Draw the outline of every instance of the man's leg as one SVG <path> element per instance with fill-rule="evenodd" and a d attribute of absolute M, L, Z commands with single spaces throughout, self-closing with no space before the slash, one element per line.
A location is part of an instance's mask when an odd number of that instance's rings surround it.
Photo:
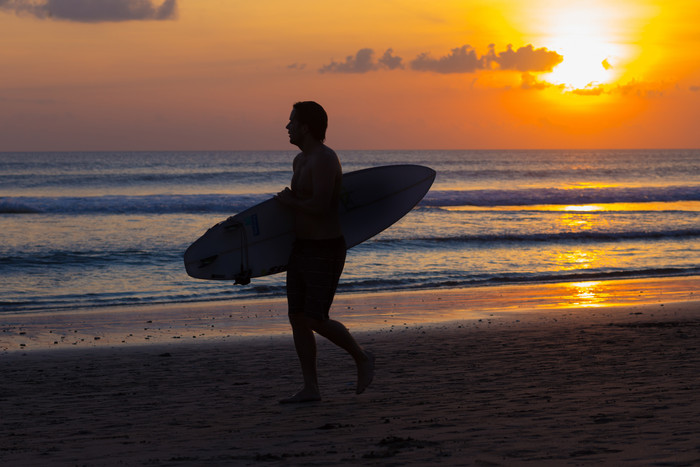
<path fill-rule="evenodd" d="M 310 327 L 306 317 L 302 314 L 290 314 L 289 319 L 292 327 L 294 343 L 301 367 L 304 381 L 304 387 L 296 394 L 288 398 L 281 400 L 280 403 L 289 403 L 319 401 L 321 398 L 317 377 L 316 360 L 316 344 L 314 332 Z"/>
<path fill-rule="evenodd" d="M 305 256 L 301 254 L 293 254 L 289 266 L 287 277 L 287 294 L 290 310 L 290 322 L 292 326 L 295 345 L 302 369 L 304 380 L 304 388 L 292 397 L 280 402 L 302 402 L 320 400 L 320 392 L 317 379 L 315 331 L 346 351 L 354 358 L 357 368 L 357 394 L 361 394 L 372 381 L 374 373 L 374 356 L 360 347 L 342 323 L 328 319 L 328 314 L 345 261 L 345 241 L 341 239 L 330 251 L 314 252 Z"/>
<path fill-rule="evenodd" d="M 356 393 L 361 394 L 368 387 L 372 380 L 374 375 L 375 358 L 371 352 L 364 351 L 357 343 L 348 330 L 342 323 L 332 320 L 321 321 L 309 319 L 309 327 L 349 353 L 355 361 L 357 368 L 357 384 Z"/>

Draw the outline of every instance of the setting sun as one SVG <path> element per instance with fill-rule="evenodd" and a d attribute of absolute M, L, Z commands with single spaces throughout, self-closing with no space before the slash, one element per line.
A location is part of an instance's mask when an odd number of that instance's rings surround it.
<path fill-rule="evenodd" d="M 556 40 L 557 50 L 561 50 L 564 57 L 563 63 L 557 66 L 551 74 L 543 75 L 545 79 L 553 84 L 563 84 L 567 90 L 593 88 L 599 85 L 608 83 L 614 79 L 614 69 L 609 51 L 613 48 L 608 44 L 601 42 L 597 44 L 583 44 L 575 37 L 567 37 Z"/>
<path fill-rule="evenodd" d="M 564 56 L 563 61 L 550 73 L 543 75 L 545 80 L 554 84 L 564 85 L 567 90 L 591 88 L 611 82 L 619 74 L 616 68 L 627 53 L 626 47 L 615 42 L 614 33 L 615 27 L 606 20 L 605 7 L 571 7 L 563 6 L 551 14 L 548 24 L 549 46 Z"/>

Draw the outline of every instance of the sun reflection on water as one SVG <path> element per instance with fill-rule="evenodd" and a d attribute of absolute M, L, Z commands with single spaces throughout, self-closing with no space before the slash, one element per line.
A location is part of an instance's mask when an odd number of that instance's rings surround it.
<path fill-rule="evenodd" d="M 601 307 L 610 295 L 602 285 L 601 281 L 588 281 L 568 284 L 564 307 Z M 601 217 L 591 213 L 603 210 L 600 206 L 588 205 L 572 205 L 564 207 L 558 221 L 562 226 L 574 232 L 589 231 L 600 227 L 602 221 Z M 572 249 L 567 251 L 561 251 L 556 254 L 555 262 L 560 271 L 567 271 L 593 269 L 601 267 L 603 262 L 604 251 L 597 249 Z"/>
<path fill-rule="evenodd" d="M 584 250 L 576 247 L 576 249 L 557 251 L 554 261 L 560 271 L 565 271 L 589 269 L 596 267 L 600 261 L 600 253 L 596 250 Z M 598 216 L 587 214 L 589 211 L 588 206 L 567 206 L 557 221 L 562 227 L 571 232 L 578 232 L 589 231 L 595 228 L 599 222 Z"/>
<path fill-rule="evenodd" d="M 564 304 L 568 307 L 599 307 L 604 306 L 605 301 L 610 297 L 610 293 L 606 290 L 601 281 L 591 281 L 587 282 L 580 282 L 568 284 L 567 288 L 569 303 Z"/>
<path fill-rule="evenodd" d="M 560 217 L 559 221 L 562 225 L 566 227 L 571 231 L 579 231 L 592 230 L 596 223 L 593 216 L 580 213 L 566 213 Z"/>
<path fill-rule="evenodd" d="M 595 266 L 599 259 L 599 252 L 595 250 L 591 251 L 576 250 L 560 251 L 556 255 L 555 261 L 560 271 L 569 271 L 574 270 L 589 269 Z"/>
<path fill-rule="evenodd" d="M 674 202 L 650 202 L 628 203 L 598 203 L 594 205 L 566 205 L 554 204 L 532 205 L 515 206 L 511 205 L 499 206 L 479 206 L 475 205 L 447 206 L 441 208 L 448 211 L 551 211 L 574 212 L 588 213 L 604 211 L 632 211 L 636 212 L 641 211 L 695 211 L 700 210 L 700 201 L 676 201 Z"/>
<path fill-rule="evenodd" d="M 571 205 L 564 207 L 564 211 L 571 212 L 587 212 L 602 211 L 604 207 L 593 205 Z"/>

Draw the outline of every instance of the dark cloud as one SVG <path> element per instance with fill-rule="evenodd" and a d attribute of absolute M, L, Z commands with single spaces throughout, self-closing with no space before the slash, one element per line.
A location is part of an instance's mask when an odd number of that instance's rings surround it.
<path fill-rule="evenodd" d="M 412 69 L 418 71 L 427 71 L 441 73 L 471 73 L 484 68 L 484 63 L 477 55 L 475 51 L 467 44 L 461 47 L 452 49 L 448 55 L 438 58 L 431 57 L 429 53 L 425 53 L 421 54 L 410 63 Z"/>
<path fill-rule="evenodd" d="M 543 48 L 535 49 L 531 44 L 514 50 L 511 44 L 508 45 L 506 51 L 495 53 L 495 47 L 492 43 L 489 47 L 489 51 L 485 58 L 489 63 L 496 63 L 501 70 L 515 70 L 523 72 L 550 72 L 557 65 L 562 62 L 564 57 L 556 52 Z"/>
<path fill-rule="evenodd" d="M 485 69 L 514 70 L 524 72 L 550 72 L 555 66 L 563 61 L 563 56 L 554 51 L 550 51 L 545 48 L 535 49 L 531 44 L 514 50 L 512 45 L 508 45 L 506 50 L 502 52 L 495 52 L 495 46 L 491 44 L 486 55 L 478 56 L 474 49 L 468 45 L 453 49 L 448 55 L 438 58 L 433 58 L 427 53 L 423 53 L 411 62 L 411 68 L 418 71 L 428 71 L 440 73 L 471 73 Z"/>
<path fill-rule="evenodd" d="M 695 85 L 691 85 L 693 86 L 690 86 L 689 90 L 693 92 L 700 92 L 700 86 Z"/>
<path fill-rule="evenodd" d="M 333 61 L 329 64 L 323 66 L 319 71 L 321 73 L 364 73 L 384 68 L 391 70 L 404 67 L 401 63 L 402 59 L 393 55 L 393 50 L 389 48 L 377 62 L 373 59 L 374 51 L 368 48 L 363 48 L 358 51 L 355 56 L 347 56 L 345 62 L 339 62 Z"/>
<path fill-rule="evenodd" d="M 165 0 L 157 6 L 150 0 L 0 0 L 0 10 L 12 11 L 20 15 L 29 15 L 39 18 L 90 23 L 105 22 L 115 22 L 137 20 L 163 20 L 174 19 L 177 14 L 177 0 Z"/>
<path fill-rule="evenodd" d="M 452 73 L 473 73 L 480 70 L 511 70 L 523 72 L 549 72 L 557 65 L 563 61 L 563 56 L 554 51 L 543 48 L 535 49 L 531 44 L 514 50 L 512 45 L 508 45 L 505 51 L 496 52 L 495 47 L 492 43 L 487 54 L 479 56 L 470 45 L 465 45 L 452 49 L 447 55 L 436 58 L 432 57 L 430 53 L 422 53 L 410 62 L 410 69 L 417 71 L 447 74 Z M 320 69 L 319 73 L 364 73 L 381 69 L 403 69 L 402 58 L 394 55 L 393 49 L 389 49 L 376 62 L 373 57 L 374 51 L 368 48 L 362 48 L 353 56 L 347 56 L 344 62 L 333 61 Z"/>
<path fill-rule="evenodd" d="M 393 56 L 393 49 L 389 48 L 384 54 L 378 61 L 382 65 L 391 70 L 398 69 L 403 69 L 402 59 L 401 57 Z"/>
<path fill-rule="evenodd" d="M 337 62 L 333 61 L 329 64 L 322 67 L 319 71 L 321 73 L 363 73 L 374 70 L 376 69 L 376 65 L 372 60 L 373 50 L 368 48 L 363 48 L 358 51 L 355 56 L 347 56 L 345 62 Z"/>

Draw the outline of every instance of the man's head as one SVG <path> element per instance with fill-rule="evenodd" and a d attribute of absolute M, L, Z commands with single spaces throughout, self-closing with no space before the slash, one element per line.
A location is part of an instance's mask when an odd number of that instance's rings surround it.
<path fill-rule="evenodd" d="M 315 102 L 312 101 L 296 102 L 293 107 L 293 114 L 300 124 L 307 125 L 309 132 L 313 138 L 321 142 L 325 140 L 328 118 L 326 113 L 322 106 Z"/>

